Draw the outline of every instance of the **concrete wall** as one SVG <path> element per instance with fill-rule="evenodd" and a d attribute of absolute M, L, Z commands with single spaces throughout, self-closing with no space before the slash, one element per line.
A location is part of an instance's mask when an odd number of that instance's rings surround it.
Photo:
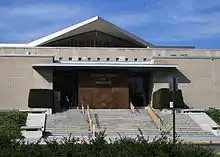
<path fill-rule="evenodd" d="M 55 60 L 59 60 L 59 58 L 62 58 L 62 60 L 69 60 L 70 56 L 73 59 L 77 59 L 78 61 L 78 57 L 82 57 L 91 58 L 91 60 L 95 60 L 96 61 L 98 57 L 99 58 L 104 61 L 108 58 L 110 58 L 110 60 L 115 61 L 117 57 L 126 57 L 130 60 L 134 61 L 135 57 L 136 59 L 137 57 L 138 61 L 143 61 L 144 58 L 151 57 L 152 55 L 152 50 L 142 49 L 138 49 L 112 48 L 91 48 L 93 47 L 87 48 L 80 47 L 76 48 L 48 48 L 41 47 L 37 48 L 0 48 L 0 54 L 3 53 L 11 54 L 12 52 L 16 54 L 25 54 L 29 53 L 35 55 L 53 55 L 55 56 Z"/>
<path fill-rule="evenodd" d="M 45 78 L 40 75 L 36 70 L 32 68 L 32 64 L 37 63 L 48 63 L 53 61 L 53 57 L 27 57 L 23 56 L 19 57 L 17 56 L 13 56 L 1 55 L 0 58 L 0 110 L 3 109 L 28 109 L 28 99 L 29 89 L 42 87 L 43 88 L 47 88 L 51 89 L 52 87 L 52 82 L 50 81 L 45 80 Z M 43 71 L 43 73 L 47 75 L 48 80 L 53 78 L 52 77 L 52 71 Z"/>
<path fill-rule="evenodd" d="M 58 57 L 62 57 L 64 61 L 65 60 L 69 60 L 70 57 L 74 58 L 83 57 L 87 57 L 87 58 L 91 57 L 92 60 L 96 60 L 100 56 L 101 60 L 105 60 L 109 57 L 111 60 L 115 60 L 117 57 L 124 56 L 133 61 L 137 57 L 139 62 L 145 58 L 154 56 L 161 57 L 166 57 L 164 56 L 173 57 L 184 57 L 182 58 L 189 56 L 197 56 L 211 57 L 216 56 L 220 57 L 220 50 L 210 50 L 188 49 L 166 49 L 158 48 L 154 49 L 142 48 L 103 48 L 87 47 L 89 48 L 83 47 L 65 47 L 59 48 L 53 47 L 49 48 L 47 47 L 25 48 L 17 47 L 19 48 L 8 48 L 0 47 L 0 54 L 12 54 L 10 53 L 19 54 L 26 54 L 30 51 L 30 54 L 39 55 L 37 54 L 50 55 L 54 55 L 56 60 L 60 58 Z"/>
<path fill-rule="evenodd" d="M 36 48 L 0 48 L 0 70 L 1 74 L 0 81 L 0 99 L 1 101 L 0 108 L 27 108 L 27 96 L 29 88 L 52 88 L 52 74 L 50 69 L 33 69 L 30 64 L 52 62 L 53 55 L 57 61 L 61 58 L 63 60 L 68 60 L 71 58 L 86 57 L 96 61 L 99 58 L 104 61 L 108 58 L 114 61 L 119 57 L 123 56 L 131 61 L 137 58 L 137 61 L 142 61 L 149 57 L 156 56 L 154 64 L 179 64 L 178 73 L 180 79 L 180 88 L 183 89 L 183 95 L 187 105 L 193 108 L 206 108 L 210 106 L 215 107 L 220 107 L 219 103 L 220 85 L 220 77 L 217 68 L 220 64 L 220 54 L 220 50 L 208 50 L 186 49 L 160 49 L 114 48 L 84 48 L 80 47 L 64 48 L 57 48 L 40 47 Z M 162 87 L 168 87 L 167 79 L 171 72 L 164 70 L 154 72 L 153 75 L 154 84 L 153 89 L 154 91 Z M 15 56 L 13 57 L 3 57 L 5 54 Z M 16 57 L 16 55 L 28 55 L 21 57 Z M 216 59 L 204 59 L 207 58 L 216 57 Z M 20 95 L 15 96 L 19 91 L 21 91 Z M 201 59 L 191 59 L 194 57 L 198 57 Z M 43 57 L 39 57 L 39 55 L 47 55 Z M 5 69 L 9 67 L 9 71 Z M 9 98 L 13 97 L 13 99 Z"/>
<path fill-rule="evenodd" d="M 159 58 L 155 60 L 155 64 L 178 64 L 178 69 L 177 74 L 179 78 L 179 89 L 182 89 L 183 93 L 184 100 L 186 104 L 187 105 L 192 108 L 201 108 L 216 107 L 220 108 L 220 74 L 218 71 L 218 67 L 220 67 L 220 59 L 186 59 L 188 58 L 182 59 L 174 59 L 176 58 L 170 59 L 159 59 Z M 154 86 L 154 91 L 161 87 L 168 87 L 168 76 L 167 78 L 168 73 L 162 73 L 159 75 L 155 75 L 154 77 L 155 81 Z"/>

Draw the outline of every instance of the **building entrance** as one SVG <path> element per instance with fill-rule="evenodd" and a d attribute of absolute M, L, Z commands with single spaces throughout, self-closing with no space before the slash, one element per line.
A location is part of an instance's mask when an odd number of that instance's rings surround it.
<path fill-rule="evenodd" d="M 56 70 L 54 73 L 53 88 L 55 91 L 59 91 L 60 95 L 60 108 L 63 110 L 72 108 L 76 108 L 78 103 L 77 100 L 77 91 L 78 87 L 77 78 L 77 72 L 75 71 L 60 71 Z"/>
<path fill-rule="evenodd" d="M 137 107 L 142 106 L 147 106 L 149 103 L 149 84 L 150 86 L 149 77 L 148 73 L 133 72 L 125 69 L 109 70 L 87 70 L 79 69 L 77 70 L 56 70 L 54 73 L 54 80 L 53 85 L 55 90 L 60 92 L 60 107 L 63 109 L 75 108 L 84 106 L 86 108 L 88 104 L 92 109 L 126 109 L 130 108 L 130 103 Z"/>

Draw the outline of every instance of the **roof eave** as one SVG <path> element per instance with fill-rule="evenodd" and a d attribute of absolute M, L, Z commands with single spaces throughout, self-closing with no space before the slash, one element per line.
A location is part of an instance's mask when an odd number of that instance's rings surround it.
<path fill-rule="evenodd" d="M 109 22 L 98 16 L 93 17 L 85 21 L 81 22 L 77 24 L 64 29 L 56 32 L 52 34 L 46 36 L 31 42 L 26 45 L 33 47 L 38 46 L 40 46 L 48 42 L 53 39 L 58 37 L 67 33 L 83 26 L 92 22 L 94 22 L 98 20 L 102 21 L 106 23 L 117 30 L 121 32 L 133 40 L 141 45 L 148 47 L 154 47 L 154 45 L 150 43 L 145 41 L 138 37 L 133 34 L 132 34 L 121 28 Z"/>

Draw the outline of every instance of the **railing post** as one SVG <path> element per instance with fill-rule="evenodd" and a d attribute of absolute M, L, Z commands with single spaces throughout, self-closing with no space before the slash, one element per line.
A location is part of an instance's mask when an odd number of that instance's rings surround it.
<path fill-rule="evenodd" d="M 90 111 L 89 105 L 87 105 L 87 114 L 89 125 L 89 126 L 92 136 L 94 136 L 93 124 Z"/>
<path fill-rule="evenodd" d="M 130 102 L 130 108 L 133 115 L 135 111 L 134 104 L 133 106 L 132 102 Z"/>
<path fill-rule="evenodd" d="M 82 113 L 85 114 L 85 109 L 83 104 L 82 107 Z"/>
<path fill-rule="evenodd" d="M 95 136 L 95 124 L 93 124 L 92 135 L 94 138 Z"/>

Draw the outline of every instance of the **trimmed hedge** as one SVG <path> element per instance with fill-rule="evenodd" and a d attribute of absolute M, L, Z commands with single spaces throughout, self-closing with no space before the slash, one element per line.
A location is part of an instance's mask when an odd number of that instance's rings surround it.
<path fill-rule="evenodd" d="M 29 93 L 28 104 L 29 107 L 32 108 L 53 108 L 54 98 L 54 91 L 49 89 L 31 89 Z"/>
<path fill-rule="evenodd" d="M 172 91 L 171 91 L 167 88 L 162 88 L 158 90 L 153 93 L 153 108 L 158 109 L 165 109 L 170 108 L 170 105 L 169 104 L 172 100 Z M 183 100 L 182 92 L 183 91 L 179 90 L 177 92 L 176 90 L 175 104 L 175 108 L 185 108 L 185 104 Z"/>
<path fill-rule="evenodd" d="M 76 143 L 77 139 L 63 139 L 61 143 L 54 141 L 47 141 L 45 145 L 39 144 L 39 142 L 31 144 L 31 143 L 27 144 L 19 142 L 11 141 L 6 138 L 4 142 L 0 143 L 0 156 L 6 157 L 11 156 L 39 157 L 67 157 L 71 156 L 78 157 L 84 157 L 88 156 L 93 157 L 109 157 L 113 156 L 118 157 L 190 157 L 213 157 L 215 156 L 212 149 L 207 148 L 203 148 L 198 145 L 192 144 L 186 144 L 179 142 L 174 144 L 170 141 L 164 135 L 160 138 L 156 139 L 151 142 L 138 135 L 136 139 L 132 138 L 120 138 L 108 144 L 105 138 L 105 134 L 101 134 L 97 135 L 95 139 L 91 139 L 88 143 L 82 140 L 82 144 Z"/>
<path fill-rule="evenodd" d="M 27 113 L 26 112 L 10 111 L 12 112 L 8 111 L 10 112 L 1 112 L 0 115 L 0 136 L 2 137 L 15 139 L 13 138 L 22 138 L 21 131 L 21 126 L 25 126 L 26 121 L 27 117 Z"/>

